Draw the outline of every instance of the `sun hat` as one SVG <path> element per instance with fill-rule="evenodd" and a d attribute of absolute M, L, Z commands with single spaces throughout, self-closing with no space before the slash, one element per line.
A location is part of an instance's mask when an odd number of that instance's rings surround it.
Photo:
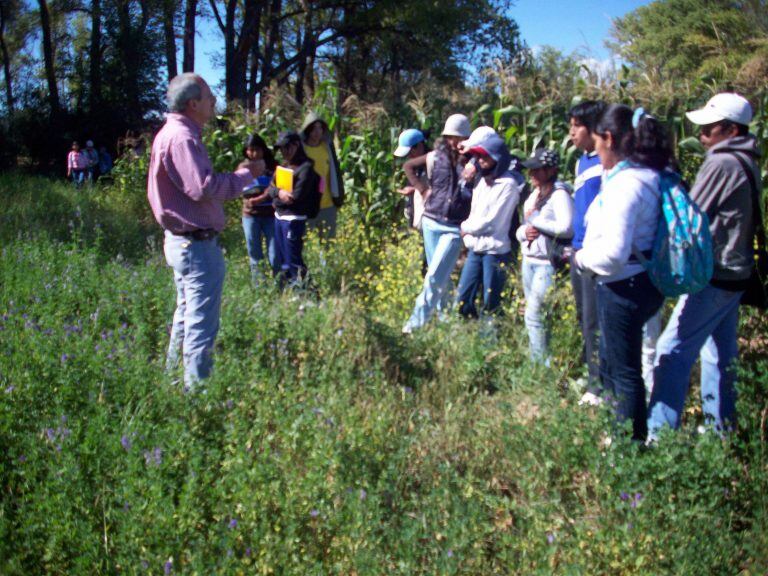
<path fill-rule="evenodd" d="M 424 134 L 420 130 L 414 129 L 406 129 L 399 135 L 398 142 L 398 146 L 394 152 L 395 157 L 406 157 L 409 153 L 412 147 L 425 140 Z"/>
<path fill-rule="evenodd" d="M 447 118 L 442 132 L 442 136 L 455 136 L 467 139 L 470 134 L 470 124 L 468 118 L 462 114 L 453 114 Z"/>
<path fill-rule="evenodd" d="M 522 166 L 529 169 L 536 169 L 550 167 L 559 168 L 559 154 L 553 150 L 542 148 L 537 148 L 529 158 L 521 162 Z"/>
<path fill-rule="evenodd" d="M 703 108 L 694 111 L 686 112 L 686 117 L 693 123 L 699 125 L 707 125 L 726 120 L 743 125 L 748 125 L 752 119 L 752 109 L 749 103 L 745 98 L 738 94 L 732 93 L 719 93 L 710 99 Z"/>

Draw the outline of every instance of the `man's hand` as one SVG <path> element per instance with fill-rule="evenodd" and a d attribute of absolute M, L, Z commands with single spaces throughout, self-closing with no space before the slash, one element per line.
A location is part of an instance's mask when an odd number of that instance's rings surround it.
<path fill-rule="evenodd" d="M 525 231 L 525 237 L 530 243 L 540 236 L 540 232 L 534 227 L 528 224 Z"/>
<path fill-rule="evenodd" d="M 286 204 L 290 204 L 294 202 L 294 199 L 291 193 L 285 190 L 279 188 L 278 197 L 282 202 Z"/>
<path fill-rule="evenodd" d="M 477 172 L 476 166 L 472 163 L 467 163 L 463 170 L 462 174 L 465 181 L 469 181 L 473 180 Z"/>
<path fill-rule="evenodd" d="M 398 189 L 397 190 L 398 193 L 404 196 L 408 196 L 413 194 L 414 193 L 416 189 L 412 186 L 409 185 L 402 188 Z"/>
<path fill-rule="evenodd" d="M 246 160 L 240 163 L 238 169 L 244 168 L 249 170 L 253 178 L 256 178 L 264 174 L 266 167 L 265 163 L 263 159 L 257 160 Z"/>

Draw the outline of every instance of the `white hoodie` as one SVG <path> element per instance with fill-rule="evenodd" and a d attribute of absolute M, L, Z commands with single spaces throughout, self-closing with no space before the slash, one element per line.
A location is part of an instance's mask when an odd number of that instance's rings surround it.
<path fill-rule="evenodd" d="M 604 173 L 601 192 L 592 203 L 586 214 L 586 232 L 583 248 L 576 253 L 576 261 L 580 268 L 590 270 L 599 276 L 598 281 L 605 283 L 626 279 L 643 271 L 642 265 L 635 259 L 629 261 L 633 249 L 641 252 L 652 249 L 660 217 L 659 180 L 658 171 L 644 167 L 626 167 L 616 166 L 611 171 Z"/>
<path fill-rule="evenodd" d="M 461 229 L 465 246 L 472 251 L 493 254 L 505 254 L 511 251 L 511 244 L 509 233 L 513 213 L 518 204 L 523 183 L 517 182 L 512 173 L 508 172 L 497 178 L 490 186 L 482 176 L 473 191 L 470 214 L 466 220 L 461 223 Z"/>

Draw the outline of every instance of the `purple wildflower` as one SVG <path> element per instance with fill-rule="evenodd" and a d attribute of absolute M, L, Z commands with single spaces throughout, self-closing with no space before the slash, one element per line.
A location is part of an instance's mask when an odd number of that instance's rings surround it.
<path fill-rule="evenodd" d="M 230 399 L 228 399 L 225 404 L 227 409 L 231 411 L 234 406 L 234 402 Z"/>
<path fill-rule="evenodd" d="M 629 494 L 626 492 L 622 491 L 620 494 L 620 498 L 622 501 L 626 501 L 629 500 Z"/>
<path fill-rule="evenodd" d="M 10 385 L 5 389 L 5 393 L 8 394 L 12 393 L 15 389 L 15 386 L 11 385 Z"/>
<path fill-rule="evenodd" d="M 454 555 L 454 553 L 452 549 L 448 549 L 446 553 L 446 555 L 448 558 L 452 558 Z"/>
<path fill-rule="evenodd" d="M 127 435 L 123 435 L 121 438 L 120 442 L 125 451 L 130 451 L 132 444 L 130 439 Z"/>
<path fill-rule="evenodd" d="M 173 565 L 172 559 L 170 559 L 164 563 L 164 573 L 166 576 L 171 574 L 172 573 Z"/>
<path fill-rule="evenodd" d="M 47 435 L 48 440 L 52 442 L 55 438 L 55 432 L 53 428 L 47 428 L 45 431 L 46 437 Z"/>
<path fill-rule="evenodd" d="M 316 518 L 319 516 L 320 512 L 316 509 L 312 509 L 309 513 L 312 518 Z"/>
<path fill-rule="evenodd" d="M 367 496 L 367 493 L 365 489 L 360 489 L 359 495 L 359 499 L 362 501 L 366 500 Z"/>
<path fill-rule="evenodd" d="M 149 565 L 148 561 L 144 560 L 142 560 L 141 563 L 142 568 L 145 570 L 149 568 Z"/>
<path fill-rule="evenodd" d="M 550 545 L 554 544 L 555 540 L 555 535 L 552 533 L 547 533 L 547 536 L 546 536 L 548 544 Z"/>
<path fill-rule="evenodd" d="M 250 557 L 252 554 L 252 549 L 249 547 L 248 546 L 245 550 L 245 555 L 246 557 Z"/>
<path fill-rule="evenodd" d="M 60 360 L 62 363 L 66 363 L 70 358 L 71 357 L 67 354 L 65 353 L 61 355 Z"/>
<path fill-rule="evenodd" d="M 156 447 L 153 452 L 153 455 L 154 463 L 159 466 L 162 462 L 162 459 L 163 453 L 161 449 L 162 448 Z"/>
<path fill-rule="evenodd" d="M 231 518 L 229 522 L 229 529 L 233 529 L 237 528 L 238 524 L 238 522 L 236 518 Z"/>
<path fill-rule="evenodd" d="M 27 461 L 27 457 L 24 455 L 20 455 L 18 459 L 20 463 L 23 463 Z"/>

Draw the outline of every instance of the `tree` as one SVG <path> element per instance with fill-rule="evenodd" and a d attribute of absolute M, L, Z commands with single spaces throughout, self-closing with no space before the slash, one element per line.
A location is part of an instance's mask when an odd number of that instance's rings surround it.
<path fill-rule="evenodd" d="M 50 108 L 50 113 L 53 118 L 58 116 L 61 108 L 57 83 L 55 65 L 55 57 L 52 38 L 51 19 L 47 0 L 38 0 L 40 17 L 42 40 L 45 69 L 45 74 L 48 87 L 48 96 Z"/>
<path fill-rule="evenodd" d="M 637 70 L 645 73 L 661 82 L 672 81 L 686 81 L 693 82 L 718 76 L 724 80 L 733 79 L 749 56 L 748 42 L 755 33 L 754 25 L 747 19 L 738 2 L 727 0 L 658 0 L 614 21 L 612 33 L 614 40 L 611 44 L 612 49 Z"/>

